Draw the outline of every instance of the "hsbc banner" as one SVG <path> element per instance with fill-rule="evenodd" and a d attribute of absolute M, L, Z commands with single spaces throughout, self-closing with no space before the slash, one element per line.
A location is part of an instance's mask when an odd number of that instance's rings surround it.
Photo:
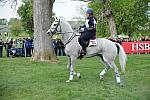
<path fill-rule="evenodd" d="M 122 45 L 126 53 L 141 53 L 150 52 L 150 41 L 143 41 L 141 42 L 122 42 Z"/>

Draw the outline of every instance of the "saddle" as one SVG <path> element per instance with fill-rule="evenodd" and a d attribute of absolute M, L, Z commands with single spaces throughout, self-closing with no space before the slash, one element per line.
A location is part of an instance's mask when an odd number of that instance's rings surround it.
<path fill-rule="evenodd" d="M 89 42 L 88 47 L 95 46 L 97 45 L 97 40 L 95 39 L 90 39 Z"/>
<path fill-rule="evenodd" d="M 97 46 L 95 45 L 97 45 L 97 41 L 96 38 L 92 38 L 94 39 L 90 39 L 90 40 L 86 42 L 86 47 Z M 81 49 L 80 56 L 77 58 L 82 59 L 85 54 L 86 56 L 86 48 L 85 49 L 84 51 L 82 50 Z"/>
<path fill-rule="evenodd" d="M 88 41 L 87 42 L 87 46 L 86 47 L 96 46 L 97 44 L 96 36 L 92 36 L 94 37 Z"/>

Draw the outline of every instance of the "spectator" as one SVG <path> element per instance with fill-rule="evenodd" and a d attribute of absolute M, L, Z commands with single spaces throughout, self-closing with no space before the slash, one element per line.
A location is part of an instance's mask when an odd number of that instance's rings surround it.
<path fill-rule="evenodd" d="M 19 56 L 23 56 L 23 41 L 21 39 L 17 39 L 16 44 L 17 44 L 17 48 L 18 50 L 17 49 Z"/>
<path fill-rule="evenodd" d="M 0 40 L 0 57 L 2 57 L 3 50 L 3 46 L 4 44 L 1 38 Z"/>
<path fill-rule="evenodd" d="M 33 44 L 33 42 L 30 37 L 26 39 L 25 44 L 26 52 L 26 56 L 32 57 L 31 56 L 31 51 Z"/>
<path fill-rule="evenodd" d="M 5 46 L 6 49 L 7 57 L 9 57 L 11 48 L 12 48 L 13 43 L 13 39 L 8 40 L 8 38 L 5 44 L 6 48 Z"/>
<path fill-rule="evenodd" d="M 53 39 L 52 44 L 53 42 L 53 46 L 56 56 L 57 54 L 57 46 L 56 39 Z"/>
<path fill-rule="evenodd" d="M 64 47 L 63 44 L 61 40 L 62 39 L 58 39 L 56 46 L 57 44 L 57 55 L 59 56 L 63 56 L 64 55 L 64 51 L 63 53 L 64 49 L 63 51 Z"/>
<path fill-rule="evenodd" d="M 11 54 L 13 58 L 19 55 L 18 53 L 17 42 L 16 40 L 13 40 L 12 48 L 10 50 L 10 56 Z"/>
<path fill-rule="evenodd" d="M 33 54 L 34 46 L 33 41 L 33 37 L 31 40 L 31 46 L 32 44 L 31 49 L 31 56 Z"/>
<path fill-rule="evenodd" d="M 23 44 L 22 45 L 23 49 L 22 56 L 25 57 L 26 55 L 26 50 L 25 46 L 26 38 L 23 38 L 22 42 Z"/>

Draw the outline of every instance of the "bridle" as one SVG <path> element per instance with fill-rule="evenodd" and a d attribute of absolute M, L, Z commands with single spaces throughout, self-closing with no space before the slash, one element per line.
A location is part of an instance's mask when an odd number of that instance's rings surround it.
<path fill-rule="evenodd" d="M 58 21 L 54 21 L 59 23 L 57 23 L 55 28 L 50 28 L 55 30 L 53 32 L 51 31 L 52 34 L 56 34 L 54 33 L 58 34 L 62 34 L 62 35 L 67 34 L 73 33 L 66 43 L 63 45 L 66 46 L 69 42 L 70 44 L 70 42 L 74 37 L 79 36 L 81 35 L 77 35 L 74 31 L 72 32 L 63 32 L 65 33 L 62 32 L 62 28 L 60 24 L 60 18 Z M 58 31 L 58 27 L 60 27 L 60 31 Z"/>
<path fill-rule="evenodd" d="M 56 26 L 56 27 L 50 29 L 54 29 L 55 30 L 50 32 L 53 34 L 58 33 L 57 28 L 58 30 L 58 27 L 59 25 L 61 30 L 60 20 L 60 19 L 57 21 L 54 22 L 59 22 L 53 26 L 57 25 Z"/>

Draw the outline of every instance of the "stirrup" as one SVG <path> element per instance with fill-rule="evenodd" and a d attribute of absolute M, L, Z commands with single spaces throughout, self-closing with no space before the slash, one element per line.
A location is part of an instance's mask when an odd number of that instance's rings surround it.
<path fill-rule="evenodd" d="M 86 52 L 82 50 L 80 53 L 80 55 L 84 56 L 85 54 L 86 56 Z"/>
<path fill-rule="evenodd" d="M 82 57 L 86 55 L 86 52 L 82 50 L 81 49 L 80 56 L 77 58 L 81 59 L 84 58 Z"/>

